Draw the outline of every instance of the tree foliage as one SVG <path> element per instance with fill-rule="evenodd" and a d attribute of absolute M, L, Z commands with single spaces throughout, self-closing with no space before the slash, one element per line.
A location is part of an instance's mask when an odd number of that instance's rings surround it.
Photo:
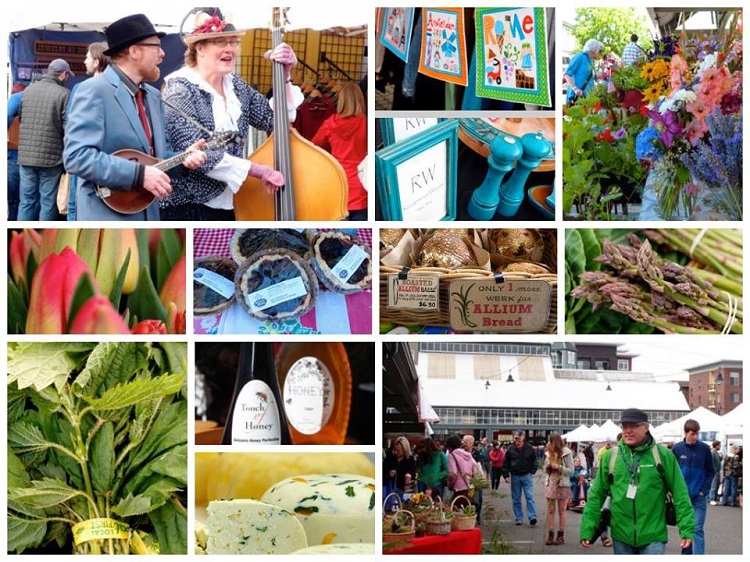
<path fill-rule="evenodd" d="M 581 50 L 585 42 L 589 39 L 596 39 L 604 44 L 604 54 L 614 53 L 621 57 L 623 49 L 630 40 L 631 34 L 636 33 L 639 37 L 639 44 L 647 51 L 651 46 L 651 34 L 646 16 L 639 9 L 632 7 L 628 8 L 576 8 L 576 23 L 572 33 L 576 39 L 577 51 Z"/>

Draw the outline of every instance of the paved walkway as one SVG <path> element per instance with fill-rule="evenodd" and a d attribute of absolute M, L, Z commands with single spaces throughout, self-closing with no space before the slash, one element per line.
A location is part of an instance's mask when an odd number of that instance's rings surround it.
<path fill-rule="evenodd" d="M 499 490 L 493 494 L 491 490 L 484 490 L 484 497 L 481 526 L 485 551 L 496 553 L 521 554 L 541 554 L 594 555 L 611 554 L 613 549 L 602 547 L 600 540 L 592 549 L 585 549 L 579 545 L 579 537 L 581 514 L 570 510 L 567 513 L 566 544 L 557 546 L 548 546 L 544 544 L 546 540 L 546 502 L 544 498 L 543 475 L 538 471 L 535 481 L 535 498 L 537 510 L 538 522 L 535 527 L 531 527 L 526 519 L 521 526 L 515 526 L 510 495 L 510 485 L 501 481 Z M 742 554 L 742 509 L 709 505 L 705 528 L 706 532 L 706 554 Z M 678 531 L 676 527 L 670 527 L 667 554 L 680 554 Z"/>

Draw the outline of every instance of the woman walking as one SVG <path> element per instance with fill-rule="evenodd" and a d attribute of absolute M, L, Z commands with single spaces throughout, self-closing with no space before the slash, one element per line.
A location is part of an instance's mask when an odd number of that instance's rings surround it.
<path fill-rule="evenodd" d="M 566 524 L 566 508 L 571 496 L 570 482 L 569 478 L 574 468 L 572 451 L 565 446 L 559 433 L 554 432 L 550 434 L 545 455 L 543 469 L 547 477 L 545 491 L 545 497 L 547 501 L 547 516 L 546 527 L 548 532 L 547 545 L 564 545 L 564 532 Z M 558 515 L 558 528 L 556 537 L 554 531 L 554 521 L 556 511 Z"/>

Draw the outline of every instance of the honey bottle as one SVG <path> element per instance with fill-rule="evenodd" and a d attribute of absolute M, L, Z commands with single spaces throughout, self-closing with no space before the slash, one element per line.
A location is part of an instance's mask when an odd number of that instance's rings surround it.
<path fill-rule="evenodd" d="M 240 348 L 240 356 L 232 402 L 222 437 L 222 444 L 247 446 L 258 445 L 285 445 L 291 443 L 289 431 L 283 408 L 275 367 L 273 345 L 269 343 L 241 343 Z"/>
<path fill-rule="evenodd" d="M 344 444 L 349 420 L 352 391 L 352 377 L 346 350 L 341 342 L 296 342 L 282 344 L 277 356 L 276 363 L 279 387 L 282 391 L 284 409 L 293 444 Z"/>

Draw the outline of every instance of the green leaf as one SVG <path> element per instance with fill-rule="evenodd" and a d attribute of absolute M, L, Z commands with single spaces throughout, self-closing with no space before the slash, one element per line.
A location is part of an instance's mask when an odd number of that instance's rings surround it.
<path fill-rule="evenodd" d="M 71 302 L 69 315 L 67 319 L 67 326 L 71 326 L 70 325 L 84 303 L 97 294 L 97 290 L 94 287 L 92 280 L 89 275 L 81 275 L 75 287 L 73 298 Z"/>
<path fill-rule="evenodd" d="M 138 249 L 139 263 L 139 272 L 145 267 L 150 270 L 150 258 L 149 243 L 150 229 L 136 229 L 136 237 Z"/>
<path fill-rule="evenodd" d="M 97 345 L 88 357 L 85 367 L 73 382 L 73 390 L 75 394 L 82 397 L 98 395 L 123 382 L 129 381 L 148 366 L 149 344 L 131 342 L 127 343 L 111 343 L 105 342 Z"/>
<path fill-rule="evenodd" d="M 187 374 L 187 344 L 180 342 L 160 342 L 160 343 L 155 344 L 163 349 L 166 355 L 168 365 L 165 367 L 166 371 L 175 374 Z"/>
<path fill-rule="evenodd" d="M 155 473 L 160 474 L 174 480 L 179 484 L 183 486 L 187 486 L 187 445 L 183 445 L 171 449 L 167 452 L 153 461 L 150 465 L 152 469 Z"/>
<path fill-rule="evenodd" d="M 580 229 L 579 232 L 583 246 L 586 261 L 585 270 L 588 271 L 597 271 L 601 269 L 601 264 L 595 259 L 602 254 L 602 245 L 599 240 L 594 229 Z"/>
<path fill-rule="evenodd" d="M 148 514 L 154 528 L 158 539 L 161 554 L 186 554 L 188 542 L 187 527 L 187 514 L 185 509 L 181 506 L 177 505 L 175 501 L 169 501 L 157 510 Z"/>
<path fill-rule="evenodd" d="M 18 382 L 19 390 L 33 386 L 36 390 L 41 390 L 53 384 L 59 389 L 65 384 L 69 374 L 79 366 L 79 359 L 71 355 L 71 352 L 90 350 L 96 344 L 71 342 L 65 343 L 34 343 L 20 342 L 8 350 L 8 383 Z"/>
<path fill-rule="evenodd" d="M 123 499 L 116 505 L 112 507 L 112 512 L 118 515 L 122 518 L 132 517 L 132 516 L 145 514 L 152 511 L 151 499 L 142 495 L 137 496 L 129 495 Z"/>
<path fill-rule="evenodd" d="M 129 248 L 121 268 L 118 274 L 113 287 L 109 295 L 109 299 L 115 309 L 119 311 L 120 309 L 120 301 L 122 294 L 122 290 L 127 273 L 130 260 L 131 260 L 131 251 Z"/>
<path fill-rule="evenodd" d="M 108 390 L 99 398 L 84 398 L 93 410 L 115 410 L 132 406 L 141 402 L 149 401 L 180 392 L 185 382 L 185 375 L 164 375 L 159 377 L 138 379 L 118 385 Z"/>
<path fill-rule="evenodd" d="M 8 323 L 7 321 L 8 334 L 21 334 L 25 333 L 26 320 L 28 312 L 28 308 L 21 292 L 9 276 L 8 281 Z"/>
<path fill-rule="evenodd" d="M 115 458 L 114 443 L 114 428 L 112 422 L 106 422 L 93 437 L 89 451 L 89 464 L 92 483 L 95 491 L 104 494 L 110 490 L 114 474 L 114 462 Z"/>
<path fill-rule="evenodd" d="M 23 553 L 25 549 L 39 547 L 44 539 L 47 531 L 47 524 L 43 522 L 30 520 L 23 518 L 12 512 L 11 502 L 9 506 L 7 534 L 7 551 L 19 554 Z"/>
<path fill-rule="evenodd" d="M 167 318 L 167 314 L 166 309 L 159 299 L 158 293 L 146 267 L 141 270 L 137 287 L 135 291 L 129 295 L 127 302 L 127 306 L 131 313 L 131 324 L 136 318 L 138 322 L 145 319 L 154 319 L 166 322 Z"/>
<path fill-rule="evenodd" d="M 45 478 L 41 480 L 32 481 L 32 487 L 17 488 L 9 489 L 8 494 L 8 500 L 13 501 L 39 508 L 50 508 L 61 504 L 83 493 L 70 487 L 61 480 Z"/>
<path fill-rule="evenodd" d="M 47 440 L 39 427 L 26 421 L 19 421 L 9 426 L 8 431 L 8 443 L 13 447 L 16 452 L 29 452 L 40 451 L 48 449 L 51 445 Z"/>

